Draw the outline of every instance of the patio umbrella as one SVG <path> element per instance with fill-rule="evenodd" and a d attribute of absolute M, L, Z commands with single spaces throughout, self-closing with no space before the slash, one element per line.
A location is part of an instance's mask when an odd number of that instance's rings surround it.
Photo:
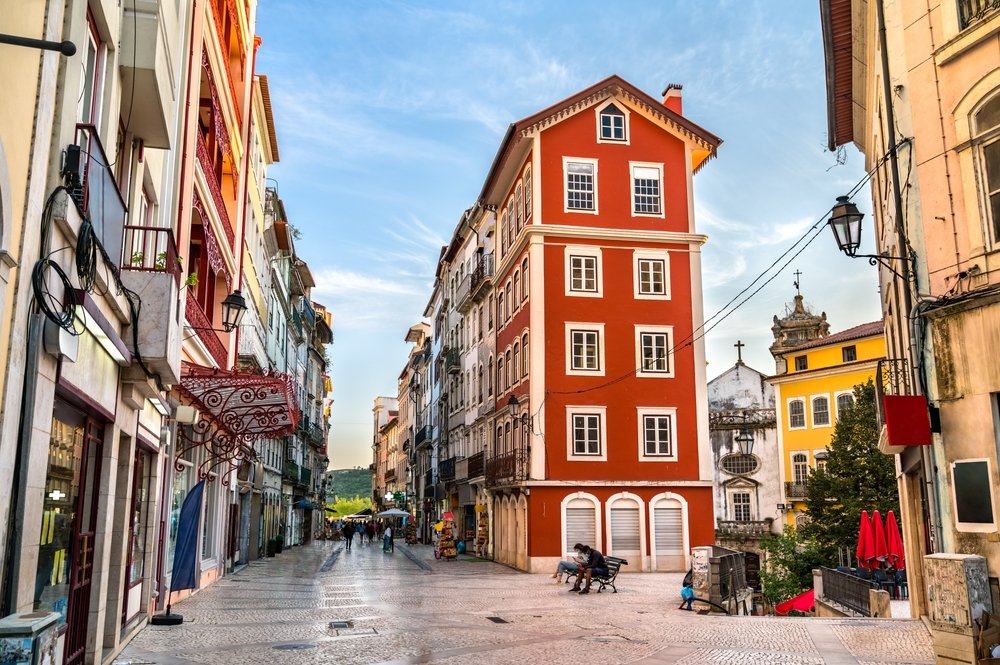
<path fill-rule="evenodd" d="M 377 513 L 377 517 L 408 517 L 409 513 L 405 511 L 394 508 Z"/>
<path fill-rule="evenodd" d="M 787 615 L 790 611 L 795 610 L 805 613 L 813 610 L 815 605 L 815 594 L 814 590 L 810 590 L 776 605 L 775 608 L 775 614 L 782 616 Z"/>
<path fill-rule="evenodd" d="M 874 548 L 872 526 L 866 510 L 862 510 L 861 515 L 858 542 L 856 553 L 856 558 L 858 562 L 858 566 L 864 568 L 870 568 L 870 560 L 874 558 Z"/>
<path fill-rule="evenodd" d="M 873 543 L 873 554 L 875 559 L 880 562 L 886 561 L 888 553 L 885 528 L 879 511 L 875 510 L 872 517 Z"/>
<path fill-rule="evenodd" d="M 887 540 L 888 559 L 894 566 L 898 570 L 905 570 L 905 557 L 903 544 L 894 512 L 891 509 L 887 514 L 886 520 Z"/>

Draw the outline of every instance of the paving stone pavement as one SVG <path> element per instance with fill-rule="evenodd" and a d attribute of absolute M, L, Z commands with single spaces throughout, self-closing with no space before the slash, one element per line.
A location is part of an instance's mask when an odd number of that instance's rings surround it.
<path fill-rule="evenodd" d="M 179 627 L 147 626 L 115 661 L 123 665 L 261 664 L 272 665 L 423 663 L 475 665 L 542 663 L 577 665 L 581 662 L 665 664 L 913 665 L 934 663 L 930 637 L 922 621 L 704 616 L 678 610 L 681 574 L 621 573 L 618 593 L 576 595 L 544 575 L 530 575 L 467 556 L 455 561 L 434 561 L 430 547 L 398 545 L 395 553 L 383 553 L 378 545 L 356 545 L 346 552 L 341 542 L 318 542 L 254 563 L 174 606 L 186 619 Z"/>

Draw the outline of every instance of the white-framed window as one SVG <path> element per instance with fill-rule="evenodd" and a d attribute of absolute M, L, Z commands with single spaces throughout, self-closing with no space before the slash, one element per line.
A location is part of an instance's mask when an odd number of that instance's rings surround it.
<path fill-rule="evenodd" d="M 984 201 L 988 232 L 993 249 L 1000 249 L 1000 94 L 996 94 L 978 109 L 973 116 L 974 139 L 980 163 L 981 188 L 986 200 Z"/>
<path fill-rule="evenodd" d="M 663 164 L 630 162 L 632 202 L 632 216 L 645 216 L 664 217 L 663 192 L 662 176 Z"/>
<path fill-rule="evenodd" d="M 598 143 L 608 142 L 629 144 L 629 134 L 628 130 L 629 110 L 623 104 L 612 100 L 603 105 L 596 107 L 597 121 L 597 139 Z"/>
<path fill-rule="evenodd" d="M 515 211 L 515 205 L 514 198 L 512 195 L 507 204 L 508 230 L 508 248 L 513 249 L 516 233 L 518 229 L 516 224 Z"/>
<path fill-rule="evenodd" d="M 563 157 L 565 192 L 565 212 L 585 212 L 597 214 L 598 210 L 597 189 L 597 159 Z"/>
<path fill-rule="evenodd" d="M 676 433 L 676 421 L 677 409 L 672 407 L 637 407 L 638 429 L 639 461 L 677 461 Z"/>
<path fill-rule="evenodd" d="M 524 333 L 522 336 L 522 340 L 521 344 L 522 348 L 522 376 L 527 377 L 529 373 L 529 358 L 528 333 Z"/>
<path fill-rule="evenodd" d="M 519 184 L 516 189 L 515 199 L 516 217 L 517 221 L 516 226 L 516 231 L 520 231 L 523 227 L 524 223 L 524 218 L 523 195 L 522 185 Z"/>
<path fill-rule="evenodd" d="M 606 406 L 567 406 L 567 452 L 569 460 L 607 460 L 607 453 L 605 444 L 606 438 Z"/>
<path fill-rule="evenodd" d="M 513 277 L 513 283 L 512 298 L 513 300 L 512 309 L 519 309 L 522 301 L 521 294 L 520 270 L 515 270 Z"/>
<path fill-rule="evenodd" d="M 739 522 L 748 522 L 752 520 L 752 510 L 751 493 L 747 490 L 735 490 L 730 493 L 730 497 L 732 513 L 732 520 Z"/>
<path fill-rule="evenodd" d="M 633 254 L 633 275 L 634 295 L 635 299 L 660 300 L 670 299 L 669 258 L 669 253 L 664 251 L 635 250 Z"/>
<path fill-rule="evenodd" d="M 812 408 L 812 427 L 829 427 L 831 423 L 829 403 L 829 397 L 825 395 L 812 396 L 811 400 Z"/>
<path fill-rule="evenodd" d="M 567 322 L 565 326 L 566 330 L 567 365 L 566 370 L 567 375 L 604 375 L 604 323 L 583 323 Z"/>
<path fill-rule="evenodd" d="M 789 429 L 802 429 L 806 427 L 805 416 L 805 404 L 803 399 L 799 398 L 794 398 L 787 401 Z"/>
<path fill-rule="evenodd" d="M 521 267 L 522 280 L 521 284 L 522 284 L 520 297 L 522 301 L 526 301 L 528 297 L 529 289 L 528 274 L 529 276 L 528 270 L 529 262 L 527 257 L 525 257 L 522 262 Z"/>
<path fill-rule="evenodd" d="M 565 292 L 567 296 L 588 297 L 603 297 L 602 250 L 598 248 L 587 246 L 567 246 L 564 251 L 565 275 Z"/>
<path fill-rule="evenodd" d="M 843 412 L 849 409 L 853 406 L 854 402 L 853 391 L 843 391 L 835 394 L 836 412 L 836 417 L 838 421 L 842 416 Z"/>
<path fill-rule="evenodd" d="M 512 352 L 512 366 L 510 370 L 513 376 L 513 383 L 519 382 L 522 376 L 521 372 L 520 343 L 519 341 L 515 341 Z"/>
<path fill-rule="evenodd" d="M 502 211 L 500 219 L 501 254 L 506 255 L 508 248 L 508 219 L 506 211 Z"/>
<path fill-rule="evenodd" d="M 673 358 L 673 326 L 655 326 L 635 324 L 636 376 L 641 377 L 674 377 Z"/>
<path fill-rule="evenodd" d="M 103 87 L 106 49 L 100 37 L 94 20 L 88 11 L 86 41 L 80 61 L 81 71 L 80 92 L 78 98 L 77 121 L 82 124 L 90 124 L 99 126 L 101 117 L 101 91 Z"/>
<path fill-rule="evenodd" d="M 524 176 L 524 197 L 525 219 L 526 223 L 531 219 L 532 213 L 532 191 L 531 170 L 530 166 L 525 169 Z"/>
<path fill-rule="evenodd" d="M 793 482 L 798 485 L 802 485 L 808 483 L 809 473 L 808 455 L 805 453 L 794 453 L 792 456 L 792 468 Z"/>

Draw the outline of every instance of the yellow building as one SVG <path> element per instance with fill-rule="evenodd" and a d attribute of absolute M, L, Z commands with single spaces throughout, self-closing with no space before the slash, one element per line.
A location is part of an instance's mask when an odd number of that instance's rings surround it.
<path fill-rule="evenodd" d="M 825 464 L 826 453 L 839 413 L 853 402 L 853 387 L 874 378 L 877 362 L 886 355 L 882 321 L 877 321 L 860 325 L 838 333 L 815 339 L 787 349 L 776 360 L 779 367 L 785 366 L 785 371 L 767 379 L 775 388 L 780 473 L 783 483 L 781 495 L 787 524 L 795 526 L 804 513 L 807 481 L 813 470 Z"/>

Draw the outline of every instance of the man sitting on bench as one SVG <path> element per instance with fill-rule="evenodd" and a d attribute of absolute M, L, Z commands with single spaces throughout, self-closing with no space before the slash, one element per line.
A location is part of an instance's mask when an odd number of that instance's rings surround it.
<path fill-rule="evenodd" d="M 590 547 L 585 545 L 582 550 L 583 558 L 583 563 L 580 564 L 580 572 L 577 576 L 576 582 L 571 590 L 583 594 L 587 594 L 590 592 L 591 580 L 593 576 L 601 577 L 609 574 L 607 563 L 602 553 Z M 580 586 L 581 577 L 585 579 L 585 586 L 581 591 Z"/>

